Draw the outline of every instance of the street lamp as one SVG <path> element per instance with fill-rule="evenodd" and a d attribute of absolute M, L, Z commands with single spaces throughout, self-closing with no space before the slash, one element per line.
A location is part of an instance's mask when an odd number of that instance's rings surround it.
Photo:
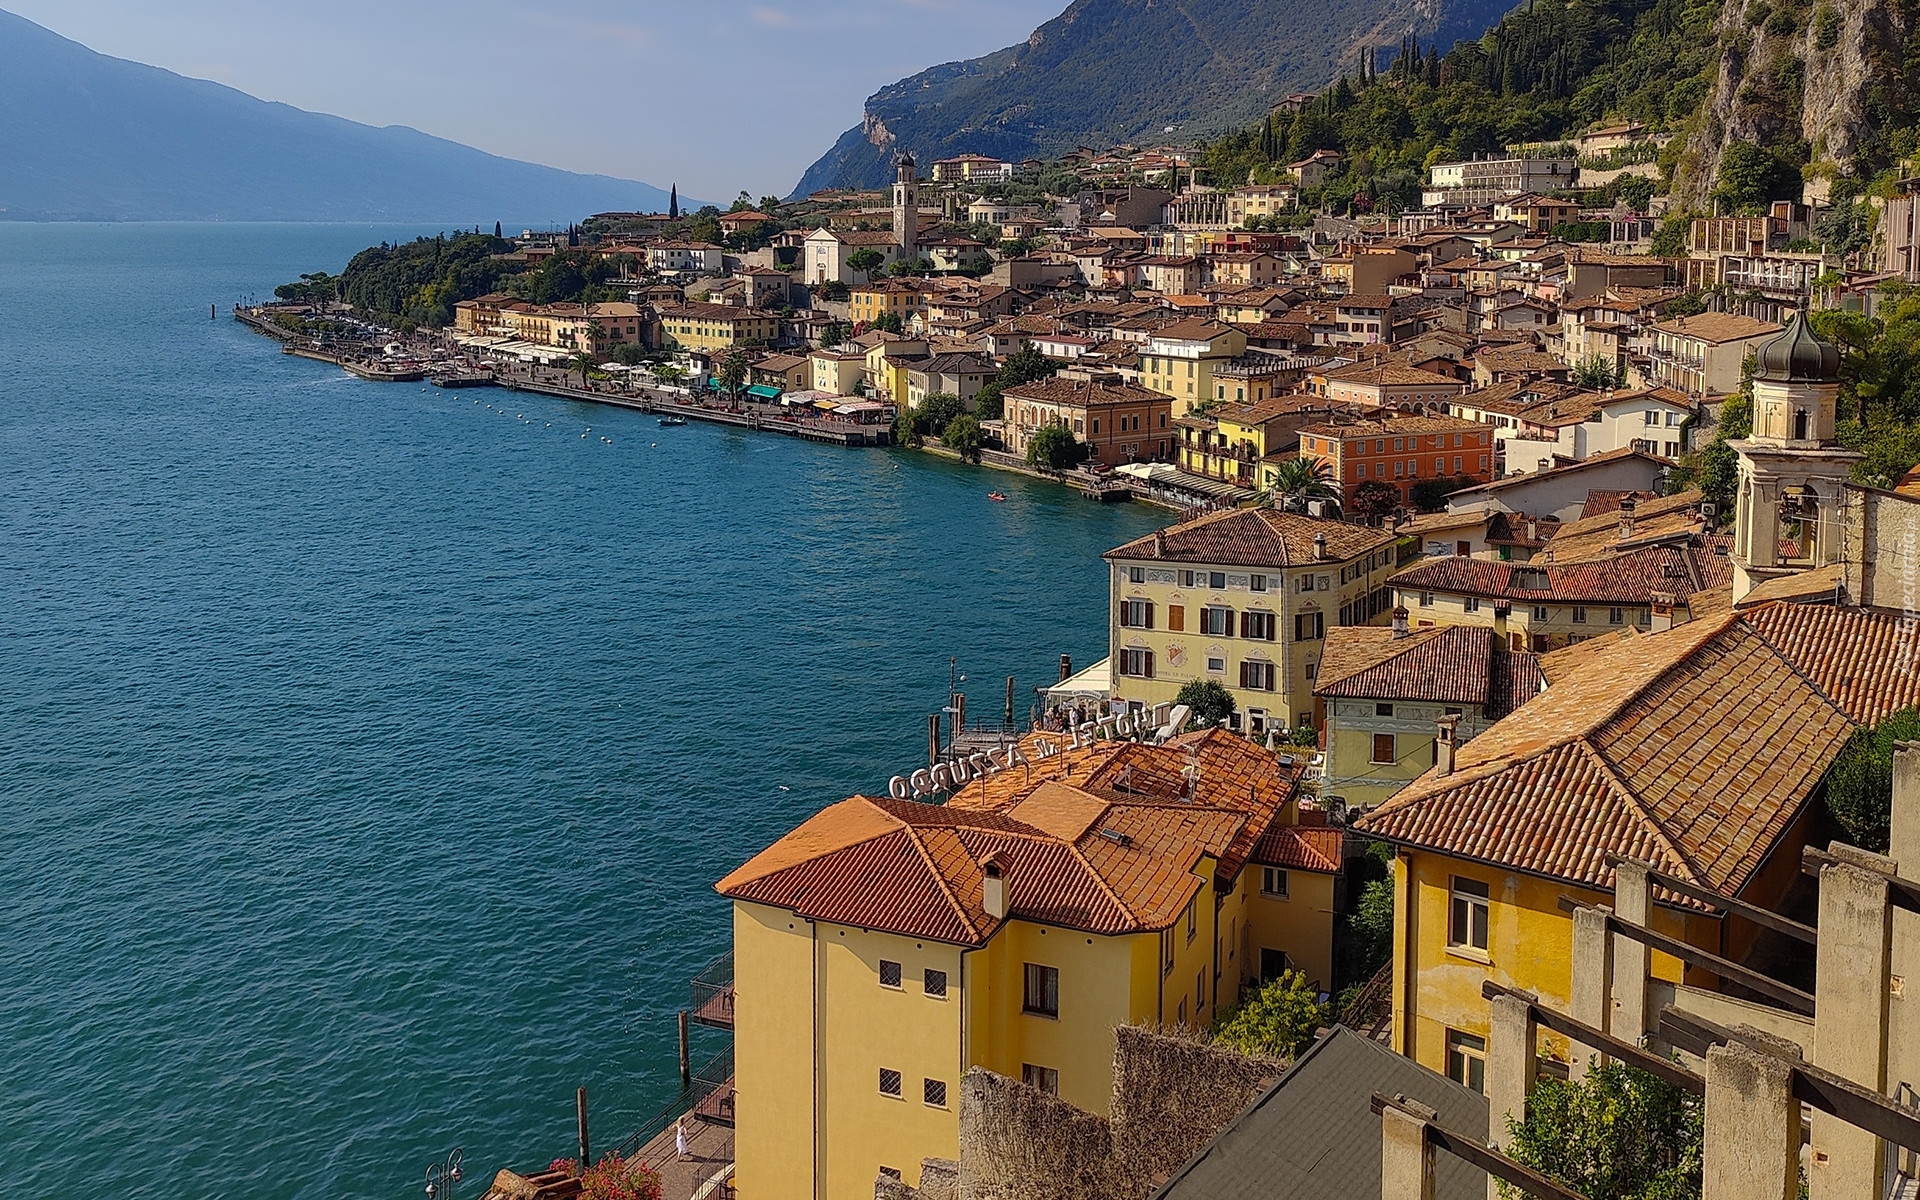
<path fill-rule="evenodd" d="M 432 1200 L 453 1200 L 458 1182 L 463 1178 L 462 1165 L 464 1150 L 456 1147 L 444 1160 L 431 1163 L 425 1171 L 425 1194 Z"/>

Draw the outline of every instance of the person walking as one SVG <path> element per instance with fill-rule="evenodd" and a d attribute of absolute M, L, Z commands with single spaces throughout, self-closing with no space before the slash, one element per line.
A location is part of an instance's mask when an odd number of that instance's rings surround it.
<path fill-rule="evenodd" d="M 687 1138 L 682 1121 L 677 1120 L 675 1124 L 675 1144 L 677 1157 L 683 1161 L 687 1159 L 689 1155 Z"/>

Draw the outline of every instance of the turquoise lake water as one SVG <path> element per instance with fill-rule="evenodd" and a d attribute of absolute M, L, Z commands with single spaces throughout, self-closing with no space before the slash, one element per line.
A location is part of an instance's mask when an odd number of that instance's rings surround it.
<path fill-rule="evenodd" d="M 915 762 L 957 654 L 973 712 L 997 713 L 1009 673 L 1025 707 L 1064 651 L 1083 666 L 1104 652 L 1102 550 L 1165 522 L 1163 514 L 901 452 L 848 450 L 700 426 L 661 430 L 650 418 L 530 395 L 362 383 L 326 365 L 286 358 L 223 315 L 233 301 L 412 229 L 328 226 L 38 226 L 0 225 L 0 1106 L 0 1166 L 21 1195 L 415 1197 L 428 1159 L 464 1145 L 471 1197 L 498 1166 L 533 1167 L 571 1148 L 573 1088 L 589 1086 L 596 1146 L 610 1146 L 678 1092 L 673 1025 L 690 974 L 727 947 L 727 913 L 711 882 L 811 812 Z"/>

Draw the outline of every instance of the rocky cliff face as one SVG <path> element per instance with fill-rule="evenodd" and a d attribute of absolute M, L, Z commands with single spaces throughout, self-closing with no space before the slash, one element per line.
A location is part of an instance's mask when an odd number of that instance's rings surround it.
<path fill-rule="evenodd" d="M 890 179 L 892 155 L 909 149 L 927 161 L 970 151 L 1010 159 L 1057 156 L 1082 144 L 1101 149 L 1125 141 L 1144 143 L 1217 134 L 1248 125 L 1293 90 L 1316 90 L 1356 65 L 1368 45 L 1390 50 L 1411 30 L 1425 43 L 1477 37 L 1512 5 L 1510 0 L 1074 0 L 1060 16 L 1040 27 L 1023 43 L 974 60 L 943 64 L 880 90 L 867 100 L 864 119 L 807 171 L 795 194 L 836 186 L 880 187 Z"/>
<path fill-rule="evenodd" d="M 1816 192 L 1824 175 L 1854 170 L 1864 146 L 1878 146 L 1906 105 L 1902 50 L 1912 22 L 1907 0 L 1820 0 L 1811 6 L 1794 0 L 1726 0 L 1715 29 L 1721 50 L 1718 77 L 1676 172 L 1675 195 L 1680 202 L 1700 202 L 1716 184 L 1730 145 L 1745 142 L 1765 148 L 1792 165 L 1807 165 Z"/>

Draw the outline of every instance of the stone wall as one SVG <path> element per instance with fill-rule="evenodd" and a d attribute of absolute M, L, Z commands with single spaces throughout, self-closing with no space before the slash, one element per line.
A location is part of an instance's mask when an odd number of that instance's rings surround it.
<path fill-rule="evenodd" d="M 968 1072 L 960 1088 L 960 1156 L 957 1168 L 940 1160 L 927 1159 L 918 1191 L 884 1178 L 876 1186 L 876 1200 L 1138 1200 L 1195 1154 L 1285 1069 L 1280 1061 L 1248 1057 L 1211 1044 L 1190 1032 L 1149 1027 L 1117 1028 L 1110 1119 L 1089 1113 L 1009 1078 L 976 1067 Z"/>

